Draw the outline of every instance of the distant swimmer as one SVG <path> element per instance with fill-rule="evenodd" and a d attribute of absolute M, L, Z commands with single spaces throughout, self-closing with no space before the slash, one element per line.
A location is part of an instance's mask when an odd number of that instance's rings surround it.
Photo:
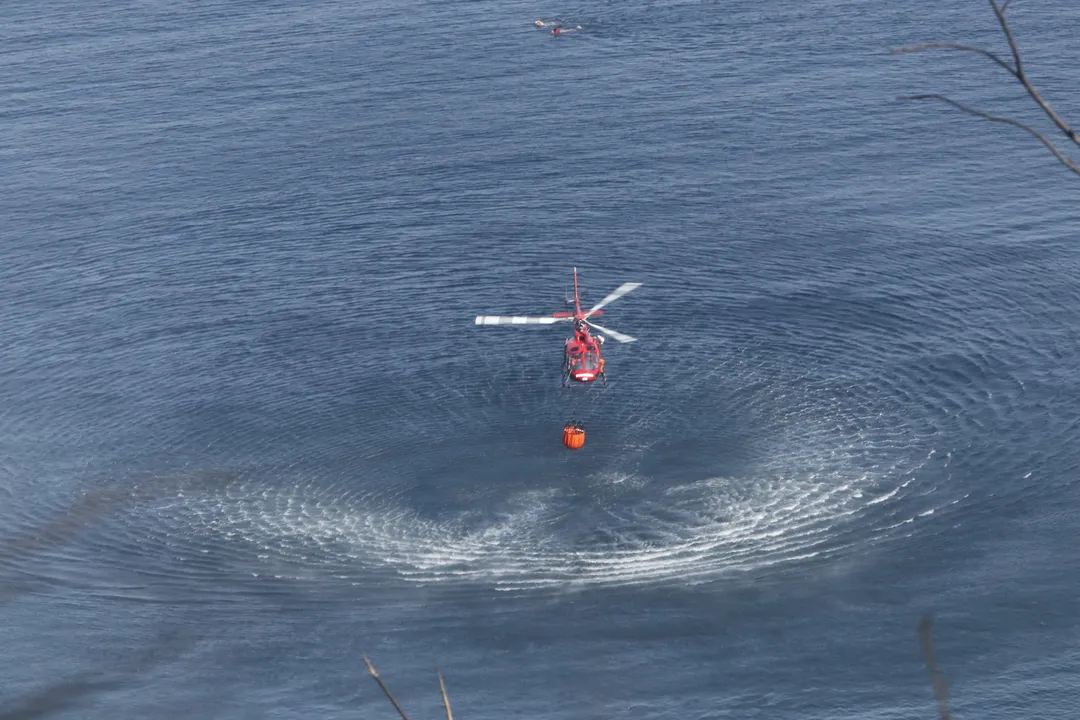
<path fill-rule="evenodd" d="M 554 35 L 560 35 L 583 30 L 583 27 L 579 25 L 573 28 L 564 28 L 556 27 L 550 32 Z"/>
<path fill-rule="evenodd" d="M 554 22 L 545 22 L 541 19 L 539 19 L 534 23 L 536 27 L 540 28 L 551 27 L 558 24 Z"/>

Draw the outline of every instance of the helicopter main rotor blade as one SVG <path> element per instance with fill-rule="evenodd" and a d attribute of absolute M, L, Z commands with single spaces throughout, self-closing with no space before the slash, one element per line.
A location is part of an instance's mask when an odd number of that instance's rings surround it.
<path fill-rule="evenodd" d="M 552 324 L 557 322 L 569 320 L 571 318 L 541 317 L 513 316 L 477 316 L 475 320 L 475 325 L 510 325 L 533 324 Z"/>
<path fill-rule="evenodd" d="M 643 283 L 625 283 L 617 288 L 617 289 L 607 296 L 585 314 L 584 317 L 587 318 L 608 304 L 630 292 L 640 286 Z"/>
<path fill-rule="evenodd" d="M 608 329 L 594 323 L 586 321 L 589 326 L 605 334 L 620 342 L 626 343 L 635 341 L 638 339 L 609 329 Z"/>

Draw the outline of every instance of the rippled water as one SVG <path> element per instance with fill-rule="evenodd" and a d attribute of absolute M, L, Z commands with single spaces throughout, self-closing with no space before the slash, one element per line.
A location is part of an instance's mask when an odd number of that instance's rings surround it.
<path fill-rule="evenodd" d="M 581 6 L 385 3 L 361 7 L 329 0 L 312 4 L 11 4 L 2 30 L 0 318 L 0 492 L 1 712 L 52 702 L 56 717 L 390 717 L 393 710 L 361 670 L 368 653 L 413 717 L 440 712 L 430 658 L 437 658 L 460 716 L 869 718 L 933 717 L 936 710 L 914 627 L 923 612 L 935 612 L 937 648 L 958 716 L 1067 718 L 1077 705 L 1076 480 L 1078 267 L 1076 181 L 1024 133 L 936 107 L 895 102 L 896 94 L 938 91 L 1037 123 L 1020 92 L 975 56 L 890 56 L 887 47 L 934 38 L 1001 46 L 990 8 L 917 3 L 670 2 Z M 640 339 L 605 345 L 609 387 L 560 387 L 562 327 L 475 327 L 475 314 L 540 314 L 559 310 L 576 265 L 587 305 L 626 281 L 644 285 L 606 308 L 602 324 Z M 1062 114 L 1080 119 L 1062 10 L 1019 3 L 1008 10 L 1033 76 Z M 573 454 L 558 443 L 564 421 L 583 419 L 589 442 Z M 537 16 L 583 25 L 583 32 L 557 39 L 531 25 Z"/>

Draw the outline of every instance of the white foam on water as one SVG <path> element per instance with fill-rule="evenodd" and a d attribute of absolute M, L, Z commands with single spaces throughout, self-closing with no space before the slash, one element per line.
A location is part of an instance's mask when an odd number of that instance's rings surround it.
<path fill-rule="evenodd" d="M 934 511 L 922 506 L 899 518 L 890 512 L 911 492 L 913 467 L 885 467 L 880 475 L 859 468 L 853 449 L 807 452 L 805 446 L 784 448 L 760 467 L 742 477 L 709 477 L 664 487 L 664 479 L 610 470 L 587 477 L 586 490 L 543 486 L 507 497 L 499 514 L 465 511 L 431 518 L 406 505 L 402 497 L 378 494 L 320 498 L 318 485 L 307 483 L 272 489 L 241 485 L 199 501 L 187 498 L 194 523 L 227 538 L 228 543 L 251 543 L 260 555 L 293 562 L 324 564 L 354 572 L 380 571 L 413 583 L 479 582 L 504 590 L 546 587 L 700 581 L 722 575 L 808 561 L 874 543 L 894 530 Z M 595 527 L 567 529 L 567 519 L 583 491 L 596 501 Z"/>
<path fill-rule="evenodd" d="M 723 367 L 704 370 L 739 378 L 743 384 L 726 396 L 725 412 L 753 423 L 758 434 L 743 468 L 726 476 L 704 470 L 690 482 L 640 470 L 659 434 L 647 431 L 673 420 L 670 409 L 632 411 L 627 422 L 625 455 L 577 483 L 532 470 L 531 489 L 503 491 L 495 478 L 474 489 L 480 499 L 495 500 L 500 511 L 447 509 L 435 515 L 421 511 L 409 495 L 411 484 L 375 473 L 328 483 L 325 477 L 286 478 L 270 470 L 269 487 L 253 476 L 214 491 L 182 499 L 190 526 L 177 532 L 214 533 L 236 547 L 252 545 L 251 556 L 267 564 L 305 563 L 322 565 L 329 574 L 393 576 L 410 583 L 475 583 L 502 590 L 703 581 L 725 575 L 826 560 L 841 553 L 861 553 L 953 502 L 919 474 L 930 463 L 948 462 L 951 453 L 920 444 L 920 436 L 883 416 L 865 393 L 833 395 L 819 377 L 804 383 L 773 368 L 760 368 L 729 357 Z M 708 458 L 695 457 L 692 466 L 709 468 Z M 553 463 L 551 473 L 566 473 Z"/>

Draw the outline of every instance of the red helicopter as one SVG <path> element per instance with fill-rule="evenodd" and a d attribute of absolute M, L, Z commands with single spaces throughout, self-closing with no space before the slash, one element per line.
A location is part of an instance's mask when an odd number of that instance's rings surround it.
<path fill-rule="evenodd" d="M 549 316 L 534 317 L 516 316 L 477 316 L 474 323 L 478 325 L 505 325 L 552 324 L 562 321 L 573 321 L 574 335 L 567 339 L 564 346 L 563 385 L 567 385 L 570 380 L 585 383 L 592 382 L 598 378 L 606 385 L 606 377 L 601 349 L 606 335 L 620 342 L 633 342 L 637 339 L 590 322 L 589 318 L 603 314 L 603 307 L 639 287 L 642 283 L 624 283 L 588 311 L 582 312 L 578 292 L 577 270 L 575 266 L 574 271 L 574 312 L 556 312 Z M 594 336 L 589 333 L 590 327 L 603 334 Z"/>

